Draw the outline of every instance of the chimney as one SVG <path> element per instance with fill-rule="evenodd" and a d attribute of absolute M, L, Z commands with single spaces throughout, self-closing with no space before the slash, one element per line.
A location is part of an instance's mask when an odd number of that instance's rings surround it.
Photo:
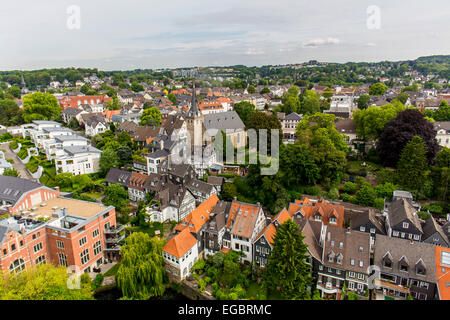
<path fill-rule="evenodd" d="M 160 142 L 160 150 L 163 150 L 164 148 L 164 142 L 162 139 Z"/>
<path fill-rule="evenodd" d="M 58 197 L 60 194 L 60 190 L 59 186 L 55 186 L 54 188 L 56 191 Z"/>
<path fill-rule="evenodd" d="M 349 227 L 346 229 L 346 233 L 349 234 L 351 233 L 351 231 Z"/>

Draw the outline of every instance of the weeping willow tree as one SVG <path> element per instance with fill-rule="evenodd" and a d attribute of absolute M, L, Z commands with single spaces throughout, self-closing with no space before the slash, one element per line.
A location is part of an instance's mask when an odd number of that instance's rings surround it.
<path fill-rule="evenodd" d="M 162 252 L 163 242 L 157 238 L 150 238 L 148 234 L 140 233 L 134 233 L 127 238 L 127 244 L 121 248 L 121 255 L 122 259 L 116 275 L 117 286 L 121 289 L 124 297 L 134 299 L 140 299 L 144 300 L 155 296 L 159 296 L 163 295 L 165 290 L 164 279 L 164 272 Z"/>

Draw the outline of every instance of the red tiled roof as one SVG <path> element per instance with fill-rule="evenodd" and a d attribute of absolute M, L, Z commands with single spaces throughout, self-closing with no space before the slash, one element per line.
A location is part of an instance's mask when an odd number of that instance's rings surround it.
<path fill-rule="evenodd" d="M 197 239 L 191 234 L 187 228 L 177 234 L 173 237 L 164 245 L 163 250 L 164 251 L 178 258 L 180 258 L 186 254 L 193 246 L 197 245 Z"/>
<path fill-rule="evenodd" d="M 213 194 L 196 208 L 180 223 L 174 229 L 180 231 L 180 230 L 189 229 L 190 232 L 197 233 L 202 227 L 210 218 L 210 214 L 217 203 L 219 199 L 216 194 Z"/>

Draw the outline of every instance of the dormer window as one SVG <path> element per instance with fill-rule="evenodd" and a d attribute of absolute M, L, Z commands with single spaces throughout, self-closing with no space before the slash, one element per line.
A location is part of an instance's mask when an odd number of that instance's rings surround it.
<path fill-rule="evenodd" d="M 408 222 L 404 222 L 403 224 L 403 228 L 406 229 L 410 228 L 409 227 L 409 223 Z"/>
<path fill-rule="evenodd" d="M 321 221 L 322 220 L 322 216 L 320 214 L 316 214 L 318 215 L 315 215 L 315 220 L 317 221 Z"/>
<path fill-rule="evenodd" d="M 360 230 L 361 232 L 365 232 L 365 226 L 360 226 Z"/>
<path fill-rule="evenodd" d="M 422 260 L 420 259 L 416 264 L 416 273 L 417 275 L 421 275 L 425 276 L 426 274 L 426 269 L 424 264 Z"/>
<path fill-rule="evenodd" d="M 343 260 L 343 257 L 341 253 L 340 252 L 337 256 L 337 262 L 338 264 L 342 264 Z"/>
<path fill-rule="evenodd" d="M 331 224 L 337 224 L 337 220 L 336 217 L 331 217 L 329 221 Z"/>
<path fill-rule="evenodd" d="M 392 259 L 389 253 L 388 253 L 384 256 L 383 261 L 383 267 L 388 268 L 392 268 Z"/>

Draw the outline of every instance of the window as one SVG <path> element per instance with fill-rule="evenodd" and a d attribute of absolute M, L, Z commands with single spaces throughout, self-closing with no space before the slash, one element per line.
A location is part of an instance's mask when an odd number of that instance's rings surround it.
<path fill-rule="evenodd" d="M 343 244 L 341 241 L 339 244 L 339 248 L 342 249 L 343 248 Z"/>
<path fill-rule="evenodd" d="M 23 246 L 23 240 L 20 241 L 20 246 Z"/>
<path fill-rule="evenodd" d="M 355 276 L 355 272 L 349 272 L 349 276 L 350 278 L 354 278 Z"/>
<path fill-rule="evenodd" d="M 89 251 L 87 247 L 86 249 L 81 252 L 80 255 L 82 265 L 86 264 L 90 259 L 89 256 Z"/>
<path fill-rule="evenodd" d="M 6 255 L 7 255 L 7 250 L 5 249 L 3 249 L 3 254 Z"/>
<path fill-rule="evenodd" d="M 403 225 L 402 225 L 404 229 L 408 229 L 409 227 L 409 223 L 407 222 L 403 222 Z"/>
<path fill-rule="evenodd" d="M 334 241 L 331 241 L 331 246 L 334 247 Z"/>
<path fill-rule="evenodd" d="M 376 233 L 376 229 L 375 228 L 371 228 L 370 231 L 370 233 Z"/>
<path fill-rule="evenodd" d="M 42 243 L 38 243 L 38 244 L 33 246 L 33 250 L 35 254 L 36 253 L 43 249 Z"/>
<path fill-rule="evenodd" d="M 93 238 L 94 238 L 99 235 L 99 229 L 95 229 L 97 230 L 94 230 L 92 234 Z"/>
<path fill-rule="evenodd" d="M 361 232 L 365 232 L 365 226 L 360 226 L 360 230 Z"/>
<path fill-rule="evenodd" d="M 58 240 L 56 241 L 57 245 L 57 248 L 62 249 L 64 249 L 64 242 L 60 240 Z"/>
<path fill-rule="evenodd" d="M 94 252 L 94 256 L 97 255 L 102 252 L 102 246 L 101 241 L 98 241 L 94 243 L 93 248 Z"/>
<path fill-rule="evenodd" d="M 416 234 L 415 236 L 414 234 L 414 240 L 418 240 L 417 241 L 420 239 L 420 236 Z"/>
<path fill-rule="evenodd" d="M 35 264 L 38 265 L 42 263 L 46 263 L 45 255 L 43 255 L 39 257 L 35 260 Z"/>
<path fill-rule="evenodd" d="M 364 274 L 360 273 L 358 273 L 357 276 L 358 279 L 363 280 L 364 280 Z"/>
<path fill-rule="evenodd" d="M 397 237 L 399 234 L 399 232 L 397 231 L 393 231 L 393 236 Z"/>
<path fill-rule="evenodd" d="M 67 257 L 66 255 L 62 253 L 58 253 L 59 264 L 62 266 L 68 267 L 67 266 Z"/>
<path fill-rule="evenodd" d="M 9 267 L 10 274 L 11 273 L 20 272 L 25 268 L 25 264 L 23 259 L 19 258 L 21 259 L 16 259 Z"/>
<path fill-rule="evenodd" d="M 319 265 L 319 270 L 323 271 L 321 270 L 323 270 L 323 265 Z"/>
<path fill-rule="evenodd" d="M 87 242 L 87 239 L 86 236 L 82 238 L 79 240 L 79 244 L 81 248 L 84 244 L 88 243 Z"/>
<path fill-rule="evenodd" d="M 350 289 L 354 290 L 355 288 L 355 283 L 353 282 L 349 282 L 349 287 L 348 285 L 349 289 Z"/>
<path fill-rule="evenodd" d="M 355 265 L 355 260 L 353 259 L 350 260 L 351 265 Z"/>
<path fill-rule="evenodd" d="M 360 260 L 359 263 L 359 267 L 363 267 L 363 261 Z"/>
<path fill-rule="evenodd" d="M 11 246 L 11 251 L 15 251 L 16 250 L 16 246 L 17 245 L 13 244 Z"/>

